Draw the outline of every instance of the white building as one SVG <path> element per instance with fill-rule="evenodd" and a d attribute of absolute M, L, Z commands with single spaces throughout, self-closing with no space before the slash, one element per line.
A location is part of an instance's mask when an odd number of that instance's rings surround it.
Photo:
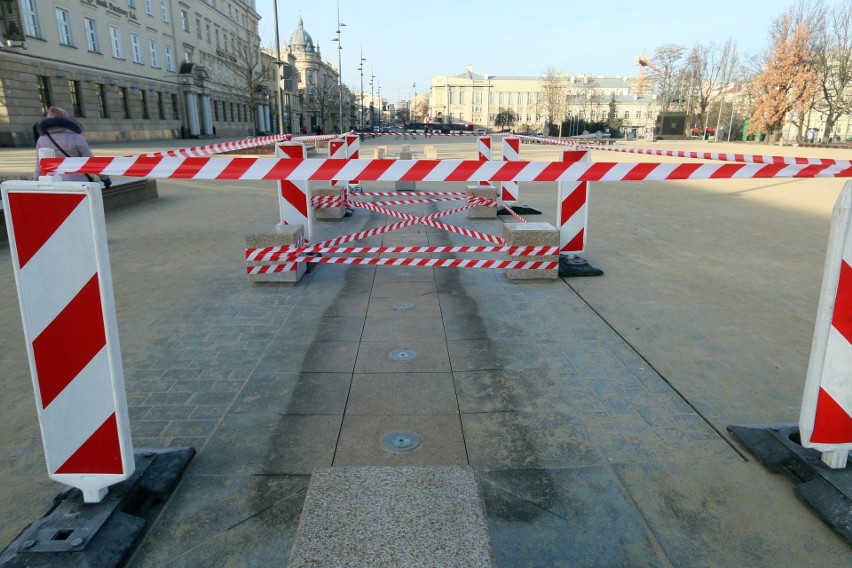
<path fill-rule="evenodd" d="M 471 66 L 466 71 L 458 75 L 434 77 L 430 88 L 430 121 L 474 124 L 477 128 L 494 129 L 499 128 L 495 121 L 500 110 L 511 110 L 517 118 L 513 127 L 517 132 L 544 131 L 546 118 L 543 97 L 543 76 L 494 76 L 474 73 Z M 613 97 L 618 115 L 624 122 L 624 132 L 640 137 L 649 134 L 659 108 L 659 102 L 655 96 L 637 96 L 636 78 L 595 76 L 589 74 L 573 75 L 559 73 L 555 77 L 561 84 L 565 98 L 560 118 L 570 122 L 570 117 L 581 117 L 589 121 L 606 120 Z"/>
<path fill-rule="evenodd" d="M 83 125 L 88 142 L 188 137 L 243 136 L 271 130 L 275 103 L 268 87 L 250 95 L 235 90 L 231 67 L 244 57 L 245 46 L 260 46 L 257 32 L 260 16 L 255 9 L 255 0 L 85 0 L 64 1 L 38 0 L 3 0 L 0 9 L 0 146 L 31 146 L 34 142 L 32 127 L 51 105 L 63 107 Z"/>

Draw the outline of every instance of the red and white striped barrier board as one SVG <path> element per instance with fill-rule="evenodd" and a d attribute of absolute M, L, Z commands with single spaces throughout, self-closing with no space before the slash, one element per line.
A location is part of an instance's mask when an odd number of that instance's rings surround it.
<path fill-rule="evenodd" d="M 705 179 L 852 177 L 852 167 L 822 164 L 660 163 L 598 162 L 594 163 L 473 161 L 469 160 L 391 160 L 289 159 L 238 157 L 205 157 L 191 158 L 138 156 L 134 157 L 102 157 L 44 158 L 40 162 L 43 173 L 71 173 L 82 172 L 115 176 L 190 179 L 224 179 L 257 180 L 270 179 L 307 180 L 358 179 L 362 181 L 432 181 L 447 182 L 510 181 L 533 182 L 582 181 L 647 181 Z"/>
<path fill-rule="evenodd" d="M 492 139 L 487 136 L 481 136 L 477 138 L 477 148 L 479 161 L 487 161 L 492 160 Z M 480 181 L 478 185 L 485 187 L 489 187 L 492 185 L 487 181 Z"/>
<path fill-rule="evenodd" d="M 299 224 L 303 225 L 305 239 L 310 241 L 312 237 L 309 184 L 307 180 L 289 180 L 283 179 L 278 182 L 279 207 L 281 223 L 285 225 L 294 224 Z M 286 159 L 301 160 L 306 158 L 306 147 L 300 142 L 286 142 L 276 145 L 276 157 Z"/>
<path fill-rule="evenodd" d="M 405 258 L 365 257 L 310 257 L 297 257 L 292 265 L 302 262 L 340 264 L 368 265 L 436 267 L 472 268 L 506 269 L 529 270 L 557 270 L 560 262 L 492 260 L 463 259 Z M 294 270 L 290 263 L 274 265 L 267 265 L 247 267 L 248 274 L 257 274 L 270 273 Z"/>
<path fill-rule="evenodd" d="M 822 287 L 799 422 L 802 445 L 823 451 L 823 461 L 832 467 L 843 468 L 852 445 L 852 183 L 847 181 L 834 207 L 827 251 Z"/>
<path fill-rule="evenodd" d="M 9 181 L 1 184 L 10 247 L 48 472 L 51 479 L 81 489 L 85 502 L 100 502 L 109 486 L 129 478 L 135 468 L 124 386 L 101 193 L 99 185 L 86 183 Z"/>
<path fill-rule="evenodd" d="M 329 159 L 344 160 L 348 158 L 347 152 L 348 150 L 345 138 L 336 138 L 329 141 L 328 152 Z M 329 180 L 332 187 L 337 188 L 343 187 L 346 185 L 339 182 L 339 178 Z"/>
<path fill-rule="evenodd" d="M 503 161 L 516 162 L 520 160 L 519 151 L 520 143 L 520 139 L 516 137 L 505 137 L 502 141 L 502 149 Z M 517 202 L 519 198 L 519 183 L 516 181 L 506 181 L 501 183 L 501 195 L 500 199 L 504 202 L 511 203 Z M 506 207 L 507 211 L 512 210 Z"/>
<path fill-rule="evenodd" d="M 538 246 L 420 246 L 398 247 L 329 247 L 311 246 L 295 247 L 282 247 L 250 248 L 245 250 L 246 260 L 261 262 L 283 260 L 292 260 L 295 255 L 306 254 L 376 254 L 399 253 L 411 254 L 436 253 L 505 253 L 513 255 L 532 256 L 550 256 L 558 254 L 558 247 Z"/>
<path fill-rule="evenodd" d="M 347 159 L 359 159 L 360 137 L 354 134 L 348 134 L 344 137 L 346 144 L 346 155 Z M 360 182 L 356 179 L 348 181 L 347 185 L 356 185 Z"/>
<path fill-rule="evenodd" d="M 570 255 L 577 254 L 584 252 L 586 247 L 588 215 L 588 201 L 589 193 L 587 181 L 567 182 L 558 183 L 559 192 L 558 223 L 560 234 L 560 252 Z M 582 162 L 590 162 L 590 153 L 582 150 L 565 150 L 563 154 L 563 161 L 571 163 Z"/>

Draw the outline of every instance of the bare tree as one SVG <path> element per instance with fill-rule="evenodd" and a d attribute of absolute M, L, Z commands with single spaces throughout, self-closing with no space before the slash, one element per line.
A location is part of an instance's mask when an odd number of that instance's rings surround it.
<path fill-rule="evenodd" d="M 253 134 L 257 133 L 255 117 L 257 108 L 269 94 L 267 85 L 275 79 L 274 60 L 261 52 L 259 36 L 250 29 L 234 24 L 232 33 L 224 33 L 224 49 L 217 49 L 218 63 L 216 71 L 217 80 L 222 86 L 224 91 L 233 99 L 247 105 L 253 124 Z"/>
<path fill-rule="evenodd" d="M 686 48 L 678 44 L 664 44 L 657 47 L 654 52 L 653 63 L 654 74 L 652 76 L 657 92 L 662 98 L 661 104 L 666 106 L 660 109 L 665 112 L 676 97 L 673 96 L 681 82 L 682 72 L 680 65 Z"/>
<path fill-rule="evenodd" d="M 415 101 L 414 108 L 415 115 L 417 118 L 421 118 L 429 116 L 429 101 L 428 97 L 422 97 Z"/>
<path fill-rule="evenodd" d="M 322 73 L 318 73 L 317 82 L 315 85 L 309 85 L 305 87 L 303 95 L 303 103 L 302 108 L 311 113 L 316 117 L 316 122 L 319 127 L 330 131 L 334 131 L 334 125 L 332 121 L 335 115 L 335 112 L 339 112 L 339 104 L 340 90 L 337 81 L 332 81 L 329 77 Z M 328 123 L 332 123 L 330 129 Z"/>
<path fill-rule="evenodd" d="M 556 70 L 552 67 L 548 67 L 546 71 L 542 76 L 541 85 L 541 90 L 542 96 L 539 105 L 538 113 L 545 117 L 545 121 L 548 126 L 555 124 L 558 119 L 560 134 L 561 137 L 561 125 L 566 113 L 566 99 L 568 95 L 565 81 L 563 77 L 557 74 Z"/>
<path fill-rule="evenodd" d="M 831 140 L 833 130 L 838 118 L 852 112 L 852 3 L 838 3 L 827 10 L 821 1 L 812 10 L 809 19 L 812 23 L 813 68 L 819 88 L 820 96 L 815 98 L 814 109 L 825 116 L 825 128 L 823 134 L 825 140 Z M 806 11 L 811 5 L 801 3 L 798 10 Z"/>
<path fill-rule="evenodd" d="M 731 51 L 735 49 L 734 41 L 730 39 L 720 48 L 714 44 L 705 45 L 698 43 L 694 46 L 687 58 L 687 67 L 685 71 L 690 83 L 689 94 L 691 110 L 694 118 L 691 126 L 703 124 L 706 130 L 709 118 L 708 110 L 715 97 L 720 95 L 720 88 L 724 83 Z"/>

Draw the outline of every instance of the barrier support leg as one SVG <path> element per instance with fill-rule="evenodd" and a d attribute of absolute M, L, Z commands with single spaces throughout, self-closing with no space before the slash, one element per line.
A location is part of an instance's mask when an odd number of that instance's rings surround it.
<path fill-rule="evenodd" d="M 821 461 L 833 469 L 843 469 L 846 467 L 848 458 L 848 450 L 840 450 L 836 451 L 830 451 L 822 452 L 822 456 Z"/>

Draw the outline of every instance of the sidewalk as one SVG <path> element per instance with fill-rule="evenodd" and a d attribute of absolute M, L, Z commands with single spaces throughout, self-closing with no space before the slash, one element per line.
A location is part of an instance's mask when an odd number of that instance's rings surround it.
<path fill-rule="evenodd" d="M 107 225 L 134 446 L 195 446 L 199 451 L 185 478 L 129 565 L 134 566 L 285 565 L 312 470 L 317 467 L 375 465 L 472 465 L 481 486 L 497 566 L 793 566 L 842 564 L 850 548 L 795 498 L 791 484 L 744 455 L 724 432 L 729 423 L 796 421 L 812 331 L 831 203 L 842 185 L 838 180 L 758 180 L 593 186 L 588 259 L 607 273 L 601 278 L 514 284 L 500 271 L 319 265 L 295 287 L 249 286 L 244 275 L 244 233 L 255 224 L 276 222 L 275 185 L 268 182 L 159 181 L 160 199 L 108 214 Z M 0 539 L 4 544 L 47 509 L 58 488 L 45 473 L 8 249 L 0 249 L 0 365 L 7 404 L 0 420 Z M 362 242 L 365 246 L 473 244 L 463 237 L 416 225 Z M 342 223 L 317 223 L 318 239 L 386 224 L 384 217 L 358 210 Z M 401 429 L 419 432 L 422 447 L 404 454 L 389 453 L 378 445 L 383 433 Z M 541 220 L 553 222 L 554 187 L 521 187 L 521 200 L 543 209 Z M 442 157 L 474 157 L 475 144 L 430 140 Z M 521 159 L 556 160 L 560 149 L 524 145 Z M 476 223 L 454 215 L 447 222 L 496 234 L 502 220 Z M 595 161 L 640 161 L 640 156 L 595 153 Z M 415 215 L 438 210 L 428 203 L 402 209 Z M 413 360 L 395 361 L 388 354 L 402 350 L 417 353 Z M 0 150 L 2 167 L 26 158 Z M 130 144 L 103 151 L 104 155 L 134 152 Z"/>

